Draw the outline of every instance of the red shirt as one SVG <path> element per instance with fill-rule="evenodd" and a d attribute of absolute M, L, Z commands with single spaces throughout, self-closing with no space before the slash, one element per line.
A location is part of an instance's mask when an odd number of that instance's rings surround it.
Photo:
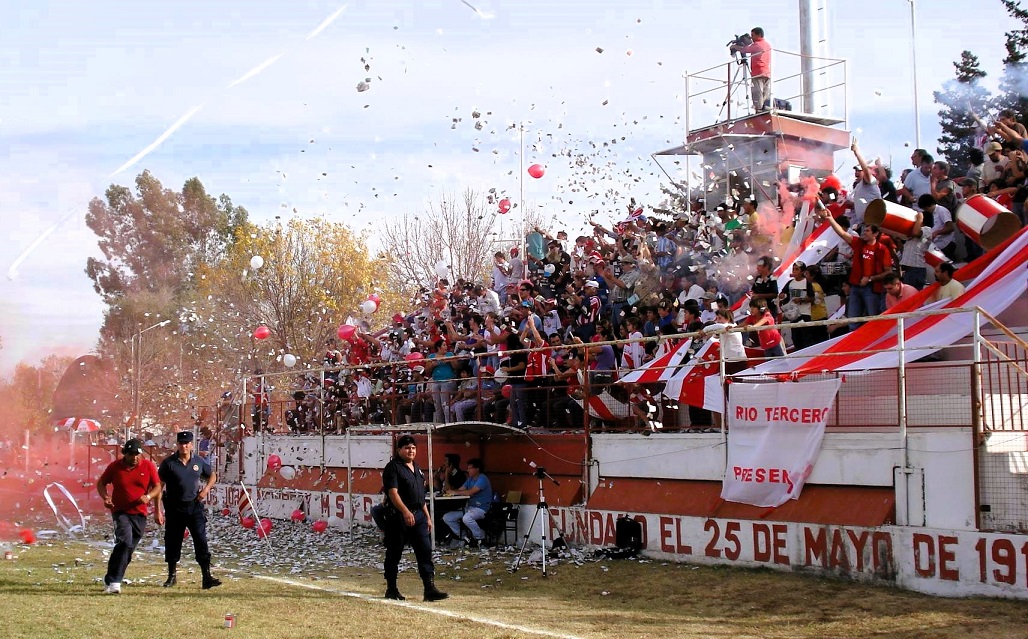
<path fill-rule="evenodd" d="M 363 339 L 357 339 L 352 344 L 350 352 L 350 363 L 357 365 L 366 364 L 370 362 L 370 350 L 367 342 Z"/>
<path fill-rule="evenodd" d="M 750 61 L 751 77 L 771 77 L 771 54 L 772 48 L 769 42 L 765 39 L 753 42 L 749 45 L 738 50 L 751 55 Z"/>
<path fill-rule="evenodd" d="M 863 277 L 870 277 L 884 273 L 892 268 L 891 252 L 880 242 L 868 244 L 858 237 L 850 237 L 849 243 L 854 253 L 849 280 L 850 286 L 858 286 Z M 882 293 L 885 285 L 879 280 L 871 283 L 873 293 Z"/>
<path fill-rule="evenodd" d="M 525 379 L 528 382 L 532 382 L 540 378 L 550 375 L 548 368 L 548 360 L 552 355 L 552 349 L 546 348 L 545 350 L 529 352 L 526 368 Z M 539 344 L 532 344 L 533 348 Z"/>
<path fill-rule="evenodd" d="M 111 486 L 111 496 L 114 512 L 123 512 L 127 514 L 148 514 L 148 508 L 146 504 L 139 503 L 139 499 L 152 488 L 160 483 L 156 467 L 153 462 L 140 456 L 137 465 L 131 469 L 126 465 L 123 458 L 116 460 L 107 466 L 97 482 Z"/>

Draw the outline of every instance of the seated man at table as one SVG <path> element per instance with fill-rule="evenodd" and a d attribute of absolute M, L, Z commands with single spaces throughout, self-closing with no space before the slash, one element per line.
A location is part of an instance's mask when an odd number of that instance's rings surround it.
<path fill-rule="evenodd" d="M 485 535 L 477 521 L 484 519 L 492 501 L 493 494 L 489 480 L 482 472 L 482 463 L 480 459 L 474 458 L 467 462 L 468 478 L 460 489 L 452 492 L 457 495 L 465 495 L 470 497 L 463 513 L 459 511 L 452 511 L 445 514 L 443 519 L 457 539 L 461 538 L 460 527 L 462 521 L 472 535 L 468 542 L 470 547 L 477 548 L 484 539 Z"/>
<path fill-rule="evenodd" d="M 461 459 L 459 454 L 453 453 L 445 453 L 443 465 L 436 471 L 434 487 L 441 492 L 446 492 L 456 490 L 462 487 L 465 482 L 468 474 L 460 468 Z"/>
<path fill-rule="evenodd" d="M 445 453 L 444 458 L 444 463 L 436 472 L 434 479 L 434 488 L 441 494 L 457 490 L 463 486 L 467 477 L 467 473 L 460 469 L 461 456 L 455 453 Z M 456 510 L 460 513 L 464 504 L 463 500 L 446 500 L 437 498 L 435 502 L 435 527 L 440 533 L 447 530 L 443 518 L 446 513 Z M 445 536 L 440 538 L 440 543 L 451 541 L 448 531 Z"/>

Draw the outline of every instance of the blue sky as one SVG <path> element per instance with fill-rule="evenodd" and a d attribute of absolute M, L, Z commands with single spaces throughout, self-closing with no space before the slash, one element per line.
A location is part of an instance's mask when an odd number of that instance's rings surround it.
<path fill-rule="evenodd" d="M 197 175 L 212 194 L 227 193 L 261 222 L 280 215 L 324 216 L 361 230 L 468 186 L 518 194 L 518 144 L 512 123 L 526 124 L 526 161 L 548 166 L 543 180 L 526 180 L 526 202 L 575 230 L 595 208 L 604 222 L 621 214 L 629 196 L 654 204 L 663 176 L 648 155 L 682 142 L 683 74 L 727 61 L 725 43 L 735 34 L 762 25 L 775 48 L 798 52 L 798 1 L 537 1 L 469 0 L 481 13 L 456 0 L 270 2 L 253 0 L 150 2 L 8 1 L 0 5 L 0 214 L 11 230 L 0 246 L 0 373 L 54 351 L 78 356 L 92 348 L 103 309 L 83 272 L 86 258 L 97 250 L 83 219 L 87 202 L 113 182 L 127 184 L 145 167 L 172 189 Z M 848 60 L 850 124 L 868 157 L 882 156 L 903 167 L 914 139 L 909 4 L 906 0 L 873 2 L 829 2 L 829 55 Z M 995 82 L 1003 52 L 1003 31 L 1013 25 L 997 0 L 978 2 L 918 1 L 918 74 L 923 144 L 931 149 L 938 131 L 931 92 L 952 76 L 952 63 L 966 47 L 978 55 Z M 112 172 L 151 143 L 186 112 L 201 104 L 202 108 L 141 162 L 111 178 Z M 9 280 L 6 269 L 36 238 L 67 216 Z M 572 169 L 566 154 L 585 151 L 590 169 Z M 237 86 L 227 86 L 275 55 L 277 61 Z M 342 7 L 346 10 L 314 37 L 307 36 Z M 357 83 L 371 77 L 370 90 L 357 92 Z M 486 124 L 475 130 L 474 110 Z"/>

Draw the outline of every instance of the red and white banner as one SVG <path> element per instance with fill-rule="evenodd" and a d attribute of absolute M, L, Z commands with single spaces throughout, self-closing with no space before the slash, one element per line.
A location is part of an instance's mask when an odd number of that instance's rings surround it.
<path fill-rule="evenodd" d="M 710 338 L 696 354 L 669 379 L 663 394 L 671 400 L 684 404 L 713 411 L 719 413 L 723 412 L 723 394 L 721 390 L 720 369 L 720 344 L 718 339 Z M 765 360 L 763 349 L 744 347 L 752 366 Z"/>
<path fill-rule="evenodd" d="M 653 383 L 670 379 L 689 352 L 692 340 L 686 339 L 662 355 L 640 367 L 620 377 L 618 381 L 622 383 L 637 383 L 642 384 Z"/>
<path fill-rule="evenodd" d="M 884 315 L 933 308 L 957 308 L 977 306 L 996 317 L 1025 293 L 1028 282 L 1028 229 L 1022 229 L 1017 234 L 976 260 L 957 270 L 954 276 L 959 281 L 971 280 L 964 293 L 954 300 L 943 301 L 931 306 L 923 305 L 939 286 L 935 283 L 890 309 Z M 815 357 L 780 360 L 788 365 L 788 370 L 782 370 L 782 363 L 770 362 L 755 368 L 755 373 L 804 375 L 829 370 L 859 371 L 874 368 L 890 368 L 898 365 L 898 353 L 894 350 L 884 353 L 867 353 L 872 350 L 895 349 L 897 341 L 894 322 L 877 321 L 868 323 L 841 338 L 798 352 Z M 972 333 L 975 316 L 971 313 L 929 316 L 909 321 L 905 330 L 907 358 L 917 358 L 954 343 Z"/>
<path fill-rule="evenodd" d="M 716 375 L 719 371 L 720 345 L 717 339 L 709 339 L 691 359 L 688 364 L 670 378 L 663 393 L 668 398 L 683 404 L 698 407 L 704 407 L 704 381 L 707 376 Z"/>
<path fill-rule="evenodd" d="M 616 399 L 605 390 L 598 395 L 590 395 L 588 398 L 588 411 L 590 416 L 606 421 L 615 421 L 629 416 L 631 411 L 628 405 Z M 583 400 L 575 400 L 579 405 L 583 405 Z"/>
<path fill-rule="evenodd" d="M 812 470 L 821 448 L 826 424 L 842 380 L 832 379 L 822 381 L 782 383 L 748 384 L 738 383 L 730 385 L 729 406 L 728 460 L 721 497 L 727 501 L 763 507 L 776 507 L 791 499 L 797 499 L 807 478 Z"/>

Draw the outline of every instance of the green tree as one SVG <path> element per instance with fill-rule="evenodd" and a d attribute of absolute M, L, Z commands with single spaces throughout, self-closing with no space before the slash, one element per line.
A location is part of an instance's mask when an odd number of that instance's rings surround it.
<path fill-rule="evenodd" d="M 320 219 L 305 220 L 291 219 L 285 225 L 245 226 L 237 230 L 237 240 L 221 261 L 199 268 L 199 279 L 182 332 L 187 351 L 205 363 L 198 368 L 231 373 L 220 382 L 225 385 L 241 373 L 275 370 L 283 353 L 295 354 L 304 366 L 320 366 L 321 347 L 347 317 L 366 320 L 371 326 L 389 321 L 385 303 L 374 317 L 361 316 L 359 306 L 369 294 L 385 288 L 385 265 L 369 254 L 364 236 L 357 235 L 345 225 Z M 271 329 L 271 336 L 261 342 L 252 337 L 254 329 L 262 324 Z M 255 271 L 250 265 L 253 256 L 260 256 L 264 264 Z"/>
<path fill-rule="evenodd" d="M 971 110 L 977 113 L 984 113 L 990 104 L 991 94 L 980 82 L 987 74 L 981 69 L 978 58 L 969 51 L 962 51 L 960 60 L 954 63 L 956 78 L 945 83 L 942 91 L 933 91 L 934 101 L 942 106 L 938 113 L 942 132 L 937 150 L 951 164 L 951 175 L 964 175 L 970 166 L 969 151 L 974 147 L 976 126 Z"/>
<path fill-rule="evenodd" d="M 999 83 L 999 92 L 992 104 L 996 110 L 1011 109 L 1016 113 L 1019 120 L 1023 120 L 1028 114 L 1028 62 L 1028 10 L 1022 8 L 1020 0 L 1001 0 L 1009 15 L 1020 23 L 1020 28 L 1005 32 L 1005 45 L 1006 55 L 1003 61 L 1003 69 Z"/>
<path fill-rule="evenodd" d="M 247 220 L 246 209 L 233 206 L 230 199 L 223 195 L 218 201 L 209 196 L 197 178 L 187 179 L 180 193 L 167 189 L 147 170 L 136 178 L 134 194 L 128 187 L 113 184 L 107 189 L 104 200 L 95 197 L 90 203 L 85 223 L 97 236 L 103 259 L 88 258 L 86 273 L 104 302 L 108 305 L 103 332 L 114 338 L 129 336 L 142 313 L 168 313 L 175 305 L 175 300 L 191 285 L 193 273 L 198 265 L 216 259 L 234 238 L 234 230 Z"/>
<path fill-rule="evenodd" d="M 126 411 L 131 411 L 131 387 L 137 383 L 140 390 L 140 421 L 149 420 L 156 428 L 187 424 L 197 400 L 192 385 L 207 372 L 205 361 L 192 358 L 180 336 L 188 327 L 180 310 L 195 297 L 196 274 L 203 265 L 220 262 L 237 237 L 236 230 L 247 225 L 247 210 L 234 205 L 228 196 L 211 197 L 198 178 L 187 179 L 180 192 L 167 189 L 147 170 L 136 177 L 134 188 L 111 184 L 103 197 L 91 200 L 86 218 L 87 226 L 96 234 L 102 257 L 87 260 L 86 272 L 107 307 L 97 349 L 98 355 L 113 363 L 114 379 L 121 383 L 118 399 Z M 137 338 L 137 331 L 165 320 L 171 320 L 168 326 Z M 133 351 L 138 352 L 138 366 L 134 368 Z"/>

